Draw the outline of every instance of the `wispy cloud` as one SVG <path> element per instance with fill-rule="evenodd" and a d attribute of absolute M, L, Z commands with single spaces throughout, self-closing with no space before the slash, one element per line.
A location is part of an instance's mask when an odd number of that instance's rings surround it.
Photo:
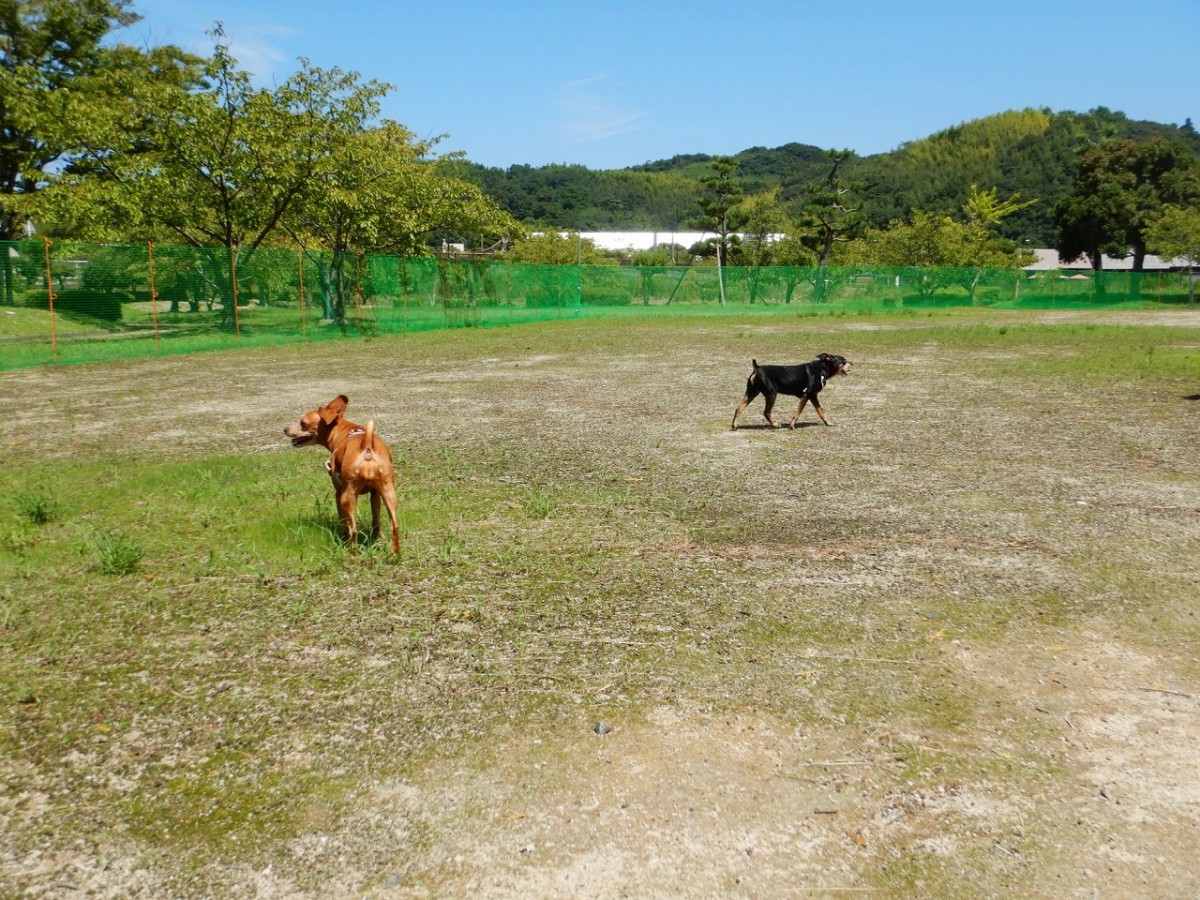
<path fill-rule="evenodd" d="M 295 34 L 294 29 L 280 25 L 264 24 L 238 28 L 235 32 L 226 32 L 231 54 L 237 59 L 240 67 L 254 75 L 258 82 L 271 81 L 282 67 L 288 74 L 294 67 L 295 60 L 288 58 L 278 45 L 280 41 L 285 41 Z"/>
<path fill-rule="evenodd" d="M 564 117 L 560 128 L 567 140 L 573 143 L 588 143 L 600 141 L 638 130 L 649 115 L 649 111 L 627 108 L 613 94 L 613 86 L 606 75 L 596 75 L 586 78 L 568 82 L 560 86 L 558 105 Z"/>

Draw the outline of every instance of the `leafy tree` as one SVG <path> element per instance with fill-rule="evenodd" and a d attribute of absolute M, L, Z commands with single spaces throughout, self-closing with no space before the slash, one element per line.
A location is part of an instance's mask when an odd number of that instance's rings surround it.
<path fill-rule="evenodd" d="M 998 198 L 998 189 L 979 190 L 976 185 L 972 183 L 969 196 L 963 207 L 968 222 L 989 229 L 997 228 L 1003 220 L 1016 213 L 1037 203 L 1036 199 L 1025 201 L 1020 200 L 1020 192 L 1016 192 L 1003 201 Z"/>
<path fill-rule="evenodd" d="M 315 255 L 327 303 L 326 316 L 343 320 L 348 292 L 345 264 L 351 253 L 387 253 L 408 256 L 428 253 L 431 238 L 455 232 L 488 237 L 493 240 L 509 240 L 520 234 L 518 224 L 475 186 L 440 174 L 435 162 L 427 159 L 433 143 L 416 141 L 409 129 L 387 120 L 378 127 L 350 133 L 331 148 L 327 159 L 281 221 L 285 229 L 307 250 L 322 248 L 330 253 Z"/>
<path fill-rule="evenodd" d="M 593 239 L 581 239 L 576 231 L 563 234 L 556 232 L 535 233 L 525 239 L 516 241 L 506 254 L 506 258 L 515 262 L 542 264 L 571 265 L 609 265 L 617 263 L 615 259 L 603 255 L 597 248 Z"/>
<path fill-rule="evenodd" d="M 745 276 L 748 282 L 749 302 L 754 303 L 762 294 L 762 288 L 770 277 L 767 268 L 780 264 L 776 250 L 781 237 L 791 228 L 788 216 L 779 199 L 780 188 L 747 197 L 743 202 L 740 211 L 744 236 L 740 242 L 732 245 L 729 264 L 746 267 Z"/>
<path fill-rule="evenodd" d="M 779 198 L 781 189 L 777 188 L 745 198 L 739 211 L 739 216 L 743 237 L 739 243 L 732 246 L 729 260 L 730 264 L 760 267 L 776 264 L 775 248 L 781 236 L 790 230 L 789 217 Z"/>
<path fill-rule="evenodd" d="M 1195 285 L 1194 268 L 1200 257 L 1200 206 L 1185 207 L 1167 206 L 1160 218 L 1149 226 L 1146 231 L 1147 248 L 1166 258 L 1184 258 L 1188 263 L 1187 275 L 1189 286 L 1188 302 L 1190 306 L 1195 304 Z"/>
<path fill-rule="evenodd" d="M 1143 272 L 1147 246 L 1146 233 L 1151 224 L 1160 218 L 1168 204 L 1185 205 L 1200 201 L 1200 161 L 1184 143 L 1154 139 L 1149 141 L 1115 140 L 1101 143 L 1081 155 L 1072 193 L 1058 203 L 1056 214 L 1059 230 L 1058 251 L 1061 259 L 1068 262 L 1087 255 L 1094 269 L 1100 269 L 1102 254 L 1123 258 L 1132 253 L 1134 272 Z"/>
<path fill-rule="evenodd" d="M 133 72 L 142 84 L 187 83 L 194 74 L 195 59 L 170 46 L 144 52 L 112 42 L 110 34 L 140 20 L 127 0 L 3 0 L 0 4 L 0 241 L 20 238 L 35 208 L 33 198 L 53 177 L 53 172 L 69 162 L 87 135 L 102 130 L 112 118 L 121 116 L 123 95 L 116 89 L 115 76 Z M 0 257 L 3 268 L 5 302 L 12 303 L 12 270 L 7 252 Z"/>
<path fill-rule="evenodd" d="M 1011 240 L 999 237 L 994 231 L 1003 219 L 1035 201 L 1020 201 L 1018 194 L 1000 202 L 995 189 L 980 191 L 972 185 L 971 194 L 963 208 L 967 221 L 959 221 L 949 216 L 915 210 L 909 222 L 894 221 L 888 229 L 871 231 L 854 246 L 853 260 L 858 263 L 929 269 L 921 275 L 922 292 L 930 296 L 938 289 L 955 283 L 964 286 L 973 302 L 982 277 L 990 270 L 1018 268 L 1034 260 L 1032 252 Z"/>
<path fill-rule="evenodd" d="M 140 128 L 118 144 L 113 133 L 93 144 L 62 180 L 58 209 L 79 230 L 112 229 L 119 220 L 151 236 L 196 247 L 223 246 L 227 254 L 206 254 L 206 271 L 215 290 L 223 297 L 226 320 L 231 318 L 236 287 L 233 273 L 258 247 L 283 241 L 282 221 L 307 193 L 320 185 L 338 147 L 360 135 L 375 115 L 386 86 L 376 82 L 359 83 L 356 74 L 315 68 L 303 60 L 299 71 L 274 90 L 256 89 L 223 44 L 220 25 L 212 33 L 216 43 L 214 55 L 205 66 L 206 82 L 198 90 L 162 90 L 137 94 Z"/>

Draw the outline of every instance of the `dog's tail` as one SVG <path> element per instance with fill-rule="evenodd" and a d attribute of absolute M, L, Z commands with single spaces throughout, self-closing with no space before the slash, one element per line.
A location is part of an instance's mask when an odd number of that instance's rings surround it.
<path fill-rule="evenodd" d="M 378 480 L 386 467 L 384 460 L 376 454 L 373 448 L 374 436 L 374 423 L 371 419 L 364 428 L 363 437 L 362 451 L 355 461 L 353 467 L 352 474 L 355 478 L 370 481 Z"/>
<path fill-rule="evenodd" d="M 749 377 L 748 381 L 753 382 L 756 378 L 759 369 L 759 365 L 757 362 L 757 360 L 752 358 L 752 370 Z"/>
<path fill-rule="evenodd" d="M 363 438 L 363 453 L 361 458 L 364 460 L 370 460 L 374 459 L 374 454 L 372 449 L 374 438 L 374 420 L 369 420 L 365 427 L 365 432 Z"/>

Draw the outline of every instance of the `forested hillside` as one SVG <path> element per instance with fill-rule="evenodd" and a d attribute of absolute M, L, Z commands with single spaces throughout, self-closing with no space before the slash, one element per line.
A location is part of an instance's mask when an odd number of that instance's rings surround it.
<path fill-rule="evenodd" d="M 1106 137 L 1145 140 L 1155 136 L 1186 142 L 1200 157 L 1200 137 L 1189 122 L 1179 126 L 1132 120 L 1120 113 L 1098 108 L 1087 113 L 1057 112 L 1041 109 L 1010 111 L 955 126 L 883 154 L 853 158 L 844 167 L 844 177 L 863 183 L 860 198 L 870 226 L 880 228 L 917 210 L 933 213 L 958 214 L 973 185 L 1039 201 L 1005 220 L 1001 229 L 1004 236 L 1036 246 L 1053 246 L 1055 236 L 1052 215 L 1056 202 L 1070 191 L 1080 152 Z M 620 170 L 595 171 L 579 166 L 488 168 L 467 162 L 453 163 L 455 176 L 479 185 L 515 217 L 527 224 L 578 230 L 680 230 L 692 226 L 699 213 L 700 182 L 714 157 L 704 154 L 689 154 Z M 748 195 L 778 188 L 785 205 L 799 212 L 806 187 L 821 178 L 829 168 L 822 148 L 796 142 L 772 149 L 755 147 L 736 154 L 736 176 Z"/>

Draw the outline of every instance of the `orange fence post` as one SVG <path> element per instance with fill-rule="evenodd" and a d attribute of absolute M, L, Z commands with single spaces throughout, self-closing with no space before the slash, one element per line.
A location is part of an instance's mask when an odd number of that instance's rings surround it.
<path fill-rule="evenodd" d="M 50 321 L 52 352 L 53 361 L 57 362 L 57 351 L 56 320 L 54 308 L 54 302 L 56 296 L 53 290 L 51 267 L 51 254 L 50 249 L 52 242 L 48 237 L 44 239 L 45 260 L 46 280 Z"/>
<path fill-rule="evenodd" d="M 157 303 L 158 293 L 156 289 L 154 271 L 154 244 L 151 240 L 148 244 L 148 277 L 152 307 L 152 315 L 156 352 L 161 353 L 157 312 Z"/>

